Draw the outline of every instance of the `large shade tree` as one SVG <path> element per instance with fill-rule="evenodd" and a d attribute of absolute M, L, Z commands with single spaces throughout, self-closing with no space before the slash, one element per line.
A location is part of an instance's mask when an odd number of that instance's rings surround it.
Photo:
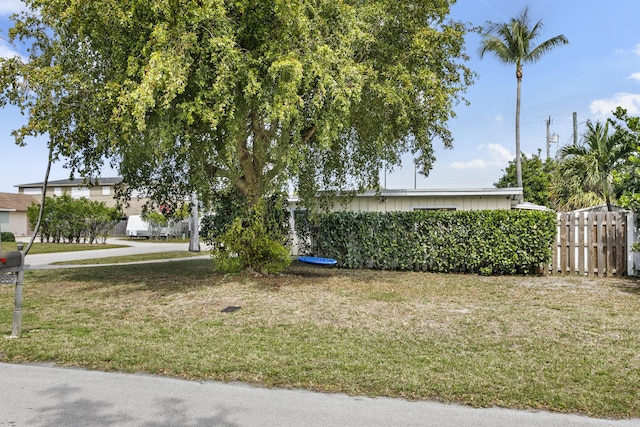
<path fill-rule="evenodd" d="M 536 45 L 535 41 L 539 37 L 543 25 L 541 19 L 533 24 L 530 19 L 527 6 L 516 17 L 507 22 L 500 23 L 496 22 L 488 22 L 483 29 L 480 51 L 481 57 L 489 53 L 493 54 L 500 62 L 510 65 L 515 65 L 517 85 L 515 123 L 515 147 L 516 155 L 515 159 L 517 183 L 519 187 L 523 186 L 521 159 L 520 130 L 521 88 L 524 64 L 537 62 L 544 54 L 561 45 L 568 44 L 568 39 L 563 35 L 557 35 Z"/>
<path fill-rule="evenodd" d="M 196 191 L 205 203 L 220 187 L 236 187 L 251 205 L 292 183 L 303 200 L 311 201 L 319 189 L 330 192 L 378 187 L 378 172 L 382 164 L 398 165 L 402 153 L 413 152 L 423 173 L 428 173 L 434 160 L 432 142 L 438 140 L 448 147 L 453 141 L 446 124 L 474 75 L 465 65 L 464 41 L 467 25 L 447 19 L 451 1 L 333 0 L 25 0 L 31 11 L 16 18 L 10 37 L 32 42 L 28 63 L 15 58 L 2 61 L 0 73 L 1 102 L 17 104 L 30 114 L 28 123 L 16 132 L 19 144 L 25 137 L 47 133 L 57 158 L 65 158 L 72 174 L 94 176 L 105 159 L 111 159 L 131 189 L 145 188 L 159 204 L 183 199 Z"/>

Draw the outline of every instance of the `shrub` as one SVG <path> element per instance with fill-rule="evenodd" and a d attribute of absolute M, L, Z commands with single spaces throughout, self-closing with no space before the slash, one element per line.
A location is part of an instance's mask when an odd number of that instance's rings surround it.
<path fill-rule="evenodd" d="M 251 215 L 247 213 L 248 207 L 248 200 L 236 189 L 227 189 L 223 191 L 220 191 L 211 207 L 214 214 L 204 216 L 200 222 L 200 235 L 204 242 L 210 245 L 216 245 L 227 227 L 237 218 L 242 218 L 246 219 Z M 288 244 L 288 238 L 290 230 L 289 213 L 286 207 L 286 194 L 278 193 L 264 199 L 261 203 L 264 203 L 265 225 L 270 236 L 276 236 L 277 241 L 284 238 L 283 244 Z"/>
<path fill-rule="evenodd" d="M 312 220 L 305 220 L 303 216 L 296 216 L 296 228 L 301 241 L 306 243 L 304 251 L 315 255 L 337 259 L 340 265 L 349 268 L 363 268 L 487 274 L 528 274 L 538 272 L 541 265 L 549 261 L 556 230 L 555 213 L 535 211 L 423 211 L 382 213 L 378 212 L 342 212 L 320 215 Z"/>
<path fill-rule="evenodd" d="M 215 262 L 217 271 L 227 273 L 236 273 L 248 268 L 261 274 L 276 273 L 280 272 L 290 264 L 291 260 L 289 251 L 285 245 L 285 235 L 273 231 L 279 229 L 267 212 L 266 203 L 261 201 L 244 217 L 237 216 L 228 224 L 223 227 L 222 233 L 217 235 L 212 251 L 212 255 Z"/>
<path fill-rule="evenodd" d="M 93 243 L 99 240 L 105 241 L 110 231 L 120 217 L 119 211 L 115 208 L 108 208 L 104 202 L 91 201 L 84 198 L 74 199 L 67 194 L 57 197 L 46 197 L 45 206 L 39 230 L 40 241 L 60 243 L 61 242 L 77 243 L 84 242 Z M 39 214 L 40 206 L 34 203 L 27 209 L 27 214 L 31 227 L 35 227 Z"/>
<path fill-rule="evenodd" d="M 16 242 L 14 233 L 10 232 L 0 232 L 0 241 L 5 242 Z"/>

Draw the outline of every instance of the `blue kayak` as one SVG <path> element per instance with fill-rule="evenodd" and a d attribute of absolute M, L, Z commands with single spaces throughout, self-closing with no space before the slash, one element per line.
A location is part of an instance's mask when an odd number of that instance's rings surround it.
<path fill-rule="evenodd" d="M 335 259 L 318 257 L 306 256 L 302 256 L 298 257 L 298 261 L 304 262 L 309 264 L 320 265 L 334 265 L 338 262 Z"/>

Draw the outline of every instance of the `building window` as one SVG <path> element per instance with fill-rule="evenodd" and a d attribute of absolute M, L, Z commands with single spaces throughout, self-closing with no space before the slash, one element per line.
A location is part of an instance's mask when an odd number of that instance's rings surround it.
<path fill-rule="evenodd" d="M 458 207 L 454 206 L 416 206 L 411 208 L 415 211 L 417 210 L 430 211 L 456 211 Z"/>
<path fill-rule="evenodd" d="M 2 227 L 3 231 L 5 229 L 4 225 L 5 226 L 9 225 L 9 212 L 4 211 L 0 211 L 0 224 L 4 227 Z"/>
<path fill-rule="evenodd" d="M 86 187 L 73 187 L 71 190 L 71 197 L 74 199 L 86 198 L 90 198 L 90 189 Z"/>
<path fill-rule="evenodd" d="M 105 196 L 110 196 L 111 194 L 111 187 L 109 186 L 102 186 L 102 195 Z"/>
<path fill-rule="evenodd" d="M 42 188 L 24 188 L 23 191 L 24 194 L 35 195 L 41 195 L 42 193 Z"/>
<path fill-rule="evenodd" d="M 54 196 L 62 196 L 62 188 L 60 187 L 54 187 Z"/>

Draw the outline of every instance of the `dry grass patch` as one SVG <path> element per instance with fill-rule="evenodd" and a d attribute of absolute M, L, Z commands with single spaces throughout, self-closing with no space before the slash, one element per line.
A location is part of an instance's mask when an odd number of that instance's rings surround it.
<path fill-rule="evenodd" d="M 599 280 L 571 277 L 496 277 L 324 269 L 294 263 L 284 275 L 269 277 L 214 275 L 210 260 L 190 261 L 177 263 L 27 272 L 22 339 L 0 341 L 0 361 L 54 360 L 60 363 L 126 371 L 142 371 L 186 377 L 259 382 L 263 384 L 359 394 L 461 402 L 473 405 L 547 409 L 610 417 L 640 417 L 640 404 L 637 398 L 640 381 L 640 288 L 635 280 Z M 0 289 L 0 328 L 10 331 L 13 292 L 8 286 Z M 221 313 L 222 308 L 233 305 L 243 307 L 234 313 Z"/>

